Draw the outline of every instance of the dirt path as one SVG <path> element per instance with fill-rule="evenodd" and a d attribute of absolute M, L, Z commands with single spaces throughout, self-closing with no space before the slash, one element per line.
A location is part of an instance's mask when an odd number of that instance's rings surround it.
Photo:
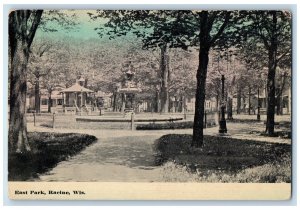
<path fill-rule="evenodd" d="M 65 161 L 60 162 L 57 166 L 47 173 L 40 176 L 40 181 L 100 181 L 107 182 L 111 181 L 146 182 L 159 182 L 165 180 L 163 166 L 155 166 L 155 158 L 153 148 L 154 141 L 163 135 L 169 133 L 191 133 L 191 130 L 167 131 L 154 132 L 152 131 L 140 132 L 136 131 L 116 130 L 103 130 L 99 131 L 95 130 L 79 130 L 53 129 L 28 126 L 30 131 L 51 132 L 68 132 L 85 133 L 96 136 L 98 140 L 97 142 L 87 148 L 77 155 Z"/>
<path fill-rule="evenodd" d="M 40 181 L 117 181 L 140 182 L 156 182 L 165 181 L 166 177 L 163 166 L 156 166 L 153 145 L 155 140 L 166 134 L 192 134 L 192 129 L 180 130 L 141 131 L 121 130 L 90 130 L 84 129 L 80 130 L 76 129 L 55 129 L 39 127 L 34 127 L 29 123 L 28 128 L 29 131 L 49 132 L 74 133 L 85 133 L 96 136 L 98 140 L 96 143 L 88 147 L 77 155 L 65 161 L 60 162 L 56 167 L 47 173 L 40 176 Z M 254 125 L 250 126 L 246 124 L 229 123 L 227 126 L 230 136 L 234 138 L 262 141 L 273 143 L 284 143 L 291 144 L 291 139 L 269 138 L 248 134 L 250 129 L 259 129 L 262 125 Z M 204 130 L 204 135 L 218 135 L 218 127 L 210 128 Z"/>
<path fill-rule="evenodd" d="M 155 167 L 155 163 L 152 149 L 153 141 L 157 138 L 152 136 L 126 137 L 116 137 L 102 138 L 96 135 L 98 141 L 77 155 L 66 161 L 61 162 L 60 164 L 47 174 L 40 177 L 41 181 L 133 181 L 131 182 L 140 181 L 162 181 L 162 175 L 159 167 Z"/>

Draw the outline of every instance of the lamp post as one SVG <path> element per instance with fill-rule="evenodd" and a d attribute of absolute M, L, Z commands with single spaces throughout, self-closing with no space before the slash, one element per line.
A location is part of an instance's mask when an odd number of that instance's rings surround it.
<path fill-rule="evenodd" d="M 223 74 L 221 79 L 222 83 L 222 97 L 221 112 L 221 118 L 219 122 L 219 133 L 227 133 L 227 129 L 225 115 L 225 108 L 226 104 L 225 106 L 224 93 L 224 86 L 225 78 Z"/>

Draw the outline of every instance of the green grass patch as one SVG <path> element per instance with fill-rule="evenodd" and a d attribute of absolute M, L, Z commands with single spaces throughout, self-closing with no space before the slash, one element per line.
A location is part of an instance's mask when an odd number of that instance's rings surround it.
<path fill-rule="evenodd" d="M 156 165 L 162 165 L 167 163 L 167 174 L 176 174 L 175 171 L 185 171 L 190 174 L 193 180 L 204 182 L 262 182 L 266 183 L 283 182 L 290 182 L 291 178 L 291 145 L 270 143 L 247 140 L 240 140 L 222 137 L 208 136 L 204 136 L 204 146 L 199 149 L 191 148 L 192 135 L 183 135 L 171 134 L 163 136 L 155 142 L 156 160 Z M 170 181 L 175 181 L 178 176 L 174 175 Z"/>
<path fill-rule="evenodd" d="M 38 178 L 38 174 L 46 172 L 57 165 L 57 163 L 61 162 L 78 153 L 83 150 L 83 149 L 97 140 L 97 138 L 93 136 L 85 134 L 81 134 L 67 133 L 63 134 L 55 133 L 32 132 L 28 134 L 29 142 L 32 148 L 32 152 L 27 154 L 9 154 L 8 161 L 8 169 L 9 173 L 8 180 L 11 181 L 29 181 L 35 178 Z"/>

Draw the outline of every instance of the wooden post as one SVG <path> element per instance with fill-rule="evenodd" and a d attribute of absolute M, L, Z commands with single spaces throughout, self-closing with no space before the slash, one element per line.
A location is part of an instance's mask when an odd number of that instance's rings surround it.
<path fill-rule="evenodd" d="M 134 113 L 132 111 L 131 116 L 131 130 L 134 130 Z"/>
<path fill-rule="evenodd" d="M 53 126 L 51 127 L 55 128 L 55 111 L 53 114 Z"/>

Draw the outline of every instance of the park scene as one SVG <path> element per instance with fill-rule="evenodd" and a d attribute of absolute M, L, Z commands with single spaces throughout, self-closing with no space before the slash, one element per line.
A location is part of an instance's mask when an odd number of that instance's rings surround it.
<path fill-rule="evenodd" d="M 164 182 L 291 183 L 292 159 L 292 46 L 291 31 L 292 17 L 289 11 L 262 11 L 152 10 L 16 10 L 9 13 L 8 112 L 8 180 L 44 182 L 57 181 L 118 182 Z"/>

